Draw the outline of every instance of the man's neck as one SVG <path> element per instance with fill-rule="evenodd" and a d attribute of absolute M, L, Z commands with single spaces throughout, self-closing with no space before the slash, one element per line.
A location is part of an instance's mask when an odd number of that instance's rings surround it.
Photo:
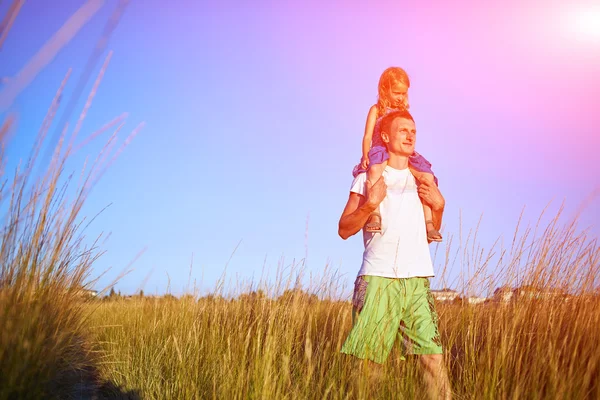
<path fill-rule="evenodd" d="M 408 156 L 394 154 L 390 152 L 390 156 L 388 160 L 388 166 L 395 169 L 402 170 L 408 168 Z"/>

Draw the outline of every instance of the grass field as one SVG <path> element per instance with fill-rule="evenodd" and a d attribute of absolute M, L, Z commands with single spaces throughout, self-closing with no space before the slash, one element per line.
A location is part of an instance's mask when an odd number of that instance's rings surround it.
<path fill-rule="evenodd" d="M 117 300 L 94 305 L 91 320 L 93 341 L 101 346 L 103 357 L 99 364 L 102 377 L 129 391 L 150 399 L 181 398 L 273 398 L 340 399 L 369 398 L 424 398 L 424 390 L 416 360 L 401 361 L 396 350 L 385 366 L 382 381 L 371 382 L 358 373 L 360 365 L 338 351 L 351 325 L 351 307 L 349 303 L 316 300 L 300 295 L 274 301 L 264 297 L 241 301 L 216 298 L 173 300 L 151 299 Z M 438 305 L 442 340 L 447 350 L 446 360 L 456 398 L 481 399 L 546 399 L 550 398 L 573 399 L 600 398 L 600 334 L 600 298 L 580 296 L 552 301 L 524 301 L 507 305 L 494 303 L 474 306 L 456 304 Z"/>

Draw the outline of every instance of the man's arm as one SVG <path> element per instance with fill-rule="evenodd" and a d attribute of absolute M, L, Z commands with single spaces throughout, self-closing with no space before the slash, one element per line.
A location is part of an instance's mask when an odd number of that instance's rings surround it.
<path fill-rule="evenodd" d="M 340 237 L 344 240 L 355 234 L 361 230 L 368 219 L 370 214 L 377 208 L 386 195 L 387 187 L 382 177 L 371 187 L 369 182 L 366 183 L 366 189 L 367 195 L 366 197 L 354 192 L 350 193 L 348 200 L 339 222 L 338 233 Z"/>
<path fill-rule="evenodd" d="M 345 240 L 359 231 L 364 225 L 368 219 L 369 215 L 377 208 L 367 204 L 365 197 L 355 192 L 351 192 L 346 205 L 339 222 L 338 233 L 341 238 Z"/>
<path fill-rule="evenodd" d="M 421 199 L 431 207 L 432 211 L 432 219 L 435 229 L 439 231 L 441 228 L 443 214 L 445 206 L 445 200 L 440 191 L 438 187 L 434 183 L 430 182 L 424 182 L 419 185 L 418 193 Z"/>

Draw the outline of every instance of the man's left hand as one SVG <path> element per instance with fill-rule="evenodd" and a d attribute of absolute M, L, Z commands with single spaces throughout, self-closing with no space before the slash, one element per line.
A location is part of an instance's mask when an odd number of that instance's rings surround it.
<path fill-rule="evenodd" d="M 445 200 L 442 195 L 439 189 L 435 183 L 431 182 L 424 182 L 419 185 L 418 192 L 419 197 L 434 210 L 443 210 L 445 206 Z"/>

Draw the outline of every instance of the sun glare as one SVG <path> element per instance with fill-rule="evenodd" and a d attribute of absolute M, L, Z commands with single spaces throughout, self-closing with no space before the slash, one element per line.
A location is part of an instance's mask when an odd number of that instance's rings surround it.
<path fill-rule="evenodd" d="M 600 8 L 587 9 L 583 9 L 573 14 L 572 22 L 572 27 L 577 34 L 582 39 L 600 41 Z"/>

